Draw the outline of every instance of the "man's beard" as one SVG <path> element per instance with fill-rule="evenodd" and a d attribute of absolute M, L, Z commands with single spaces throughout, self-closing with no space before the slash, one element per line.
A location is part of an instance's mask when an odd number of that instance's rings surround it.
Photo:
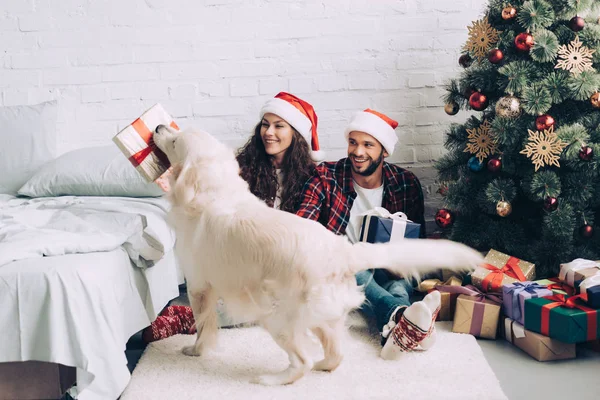
<path fill-rule="evenodd" d="M 364 171 L 360 171 L 355 168 L 354 164 L 351 163 L 352 169 L 356 174 L 363 176 L 371 176 L 378 168 L 382 162 L 384 157 L 383 153 L 385 152 L 382 150 L 379 157 L 375 160 L 373 160 L 369 157 L 371 161 L 371 163 Z"/>

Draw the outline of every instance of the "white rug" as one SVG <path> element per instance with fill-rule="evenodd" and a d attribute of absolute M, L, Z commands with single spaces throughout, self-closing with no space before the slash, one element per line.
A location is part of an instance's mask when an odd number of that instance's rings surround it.
<path fill-rule="evenodd" d="M 469 335 L 450 333 L 448 323 L 438 323 L 438 343 L 427 352 L 409 353 L 402 360 L 386 361 L 378 357 L 381 346 L 377 334 L 369 330 L 364 319 L 355 316 L 343 347 L 346 356 L 338 369 L 331 373 L 313 372 L 290 386 L 268 387 L 249 383 L 254 375 L 277 372 L 287 367 L 287 356 L 273 341 L 265 331 L 257 327 L 232 329 L 222 329 L 219 333 L 219 348 L 199 358 L 184 356 L 180 350 L 182 346 L 193 344 L 195 335 L 178 335 L 153 343 L 147 347 L 133 373 L 131 381 L 121 398 L 122 400 L 183 399 L 338 399 L 457 399 L 466 400 L 470 399 L 503 400 L 507 399 L 475 339 Z"/>

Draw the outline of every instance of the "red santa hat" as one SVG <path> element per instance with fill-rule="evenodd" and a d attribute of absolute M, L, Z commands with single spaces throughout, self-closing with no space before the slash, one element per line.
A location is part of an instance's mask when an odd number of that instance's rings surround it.
<path fill-rule="evenodd" d="M 348 141 L 350 132 L 357 131 L 363 132 L 372 136 L 380 142 L 387 153 L 391 156 L 398 140 L 395 129 L 398 125 L 398 122 L 379 112 L 369 109 L 365 109 L 364 111 L 356 113 L 345 130 L 345 136 Z"/>
<path fill-rule="evenodd" d="M 311 157 L 315 162 L 323 161 L 325 157 L 325 153 L 320 150 L 317 131 L 317 125 L 318 119 L 313 107 L 305 101 L 291 94 L 284 92 L 280 92 L 274 98 L 267 101 L 261 109 L 260 114 L 261 120 L 266 113 L 272 113 L 282 118 L 294 128 L 304 138 L 311 148 Z"/>

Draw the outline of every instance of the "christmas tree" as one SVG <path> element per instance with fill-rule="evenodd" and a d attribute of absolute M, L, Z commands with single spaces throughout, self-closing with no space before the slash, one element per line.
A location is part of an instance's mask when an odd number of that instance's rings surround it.
<path fill-rule="evenodd" d="M 509 1 L 491 0 L 482 18 L 468 27 L 468 40 L 458 61 L 464 69 L 458 78 L 448 82 L 445 99 L 445 112 L 453 116 L 462 109 L 473 113 L 464 124 L 452 124 L 446 134 L 445 145 L 448 151 L 436 164 L 445 206 L 436 213 L 436 223 L 445 229 L 442 235 L 484 251 L 491 248 L 534 263 L 539 277 L 555 276 L 561 263 L 577 258 L 600 259 L 600 236 L 594 221 L 600 222 L 600 43 L 599 0 L 549 0 Z"/>

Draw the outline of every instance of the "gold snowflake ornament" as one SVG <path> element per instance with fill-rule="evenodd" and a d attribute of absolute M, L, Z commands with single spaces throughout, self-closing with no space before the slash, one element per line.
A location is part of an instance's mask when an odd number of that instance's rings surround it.
<path fill-rule="evenodd" d="M 499 31 L 492 27 L 488 22 L 487 16 L 481 20 L 475 21 L 468 27 L 469 33 L 469 37 L 465 46 L 464 49 L 470 52 L 477 58 L 480 63 L 485 57 L 486 59 L 488 53 L 499 40 Z"/>
<path fill-rule="evenodd" d="M 481 163 L 488 156 L 497 152 L 497 141 L 490 129 L 491 128 L 490 123 L 485 119 L 479 127 L 472 129 L 467 129 L 468 137 L 468 141 L 467 146 L 464 152 L 468 152 L 475 155 Z"/>
<path fill-rule="evenodd" d="M 555 69 L 563 69 L 577 75 L 584 71 L 593 71 L 592 64 L 592 55 L 596 50 L 590 50 L 581 43 L 578 36 L 571 42 L 567 45 L 563 45 L 559 47 L 558 54 L 559 61 L 555 67 Z"/>
<path fill-rule="evenodd" d="M 549 129 L 542 132 L 528 130 L 529 134 L 528 142 L 525 148 L 519 154 L 524 154 L 531 159 L 536 171 L 541 167 L 547 165 L 553 165 L 560 168 L 559 160 L 561 153 L 567 144 L 558 138 L 552 126 Z"/>

